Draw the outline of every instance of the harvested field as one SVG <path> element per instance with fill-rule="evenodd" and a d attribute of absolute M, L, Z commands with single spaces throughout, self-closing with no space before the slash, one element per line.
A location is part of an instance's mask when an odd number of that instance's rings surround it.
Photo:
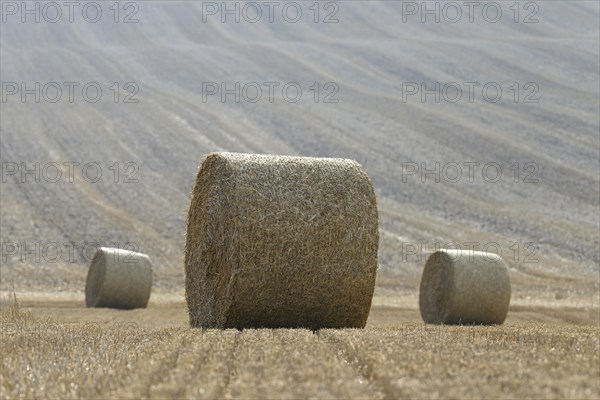
<path fill-rule="evenodd" d="M 184 300 L 171 295 L 157 296 L 147 309 L 127 311 L 82 308 L 82 298 L 53 295 L 54 301 L 44 301 L 39 297 L 24 294 L 17 305 L 4 296 L 1 313 L 3 358 L 0 391 L 1 398 L 215 398 L 463 398 L 599 398 L 600 346 L 598 309 L 513 305 L 503 326 L 438 326 L 422 324 L 417 306 L 385 306 L 388 297 L 376 295 L 366 329 L 321 330 L 316 332 L 300 329 L 203 330 L 190 328 Z"/>
<path fill-rule="evenodd" d="M 600 119 L 600 2 L 585 0 L 483 2 L 472 8 L 466 2 L 365 0 L 295 1 L 302 10 L 301 21 L 290 21 L 281 3 L 273 11 L 261 1 L 262 19 L 252 22 L 253 2 L 150 1 L 92 2 L 102 10 L 100 21 L 89 23 L 96 7 L 66 5 L 70 2 L 2 1 L 0 31 L 0 176 L 0 398 L 422 398 L 571 398 L 600 398 L 599 314 L 600 297 Z M 378 211 L 377 278 L 365 330 L 192 330 L 185 297 L 186 221 L 201 155 L 222 152 L 355 159 L 372 180 Z M 497 253 L 505 261 L 510 279 L 510 304 L 504 325 L 484 327 L 424 325 L 419 310 L 419 283 L 428 254 L 446 247 Z M 152 262 L 152 288 L 147 309 L 85 308 L 86 275 L 97 247 L 113 247 L 147 254 Z M 281 231 L 254 232 L 253 218 L 245 218 L 244 230 L 219 237 L 256 237 L 241 249 L 257 260 L 281 253 L 260 253 Z M 309 224 L 287 249 L 305 255 L 328 243 L 309 231 L 323 227 Z M 268 293 L 273 302 L 307 292 L 298 285 L 279 285 L 285 292 Z M 240 315 L 257 303 L 250 284 Z M 323 248 L 324 263 L 340 257 L 335 248 Z M 354 315 L 343 301 L 330 315 Z M 248 11 L 238 21 L 224 7 Z M 265 192 L 259 190 L 246 196 L 255 204 Z M 316 277 L 311 290 L 327 284 Z M 476 296 L 460 296 L 479 306 Z M 19 307 L 8 296 L 16 291 Z M 315 295 L 308 309 L 322 299 Z"/>

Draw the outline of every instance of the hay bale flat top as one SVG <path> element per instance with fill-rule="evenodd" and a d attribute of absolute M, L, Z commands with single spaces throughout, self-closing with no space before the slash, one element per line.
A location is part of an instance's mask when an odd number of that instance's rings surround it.
<path fill-rule="evenodd" d="M 359 164 L 351 160 L 223 153 L 215 153 L 207 156 L 202 164 L 192 196 L 189 214 L 185 259 L 186 269 L 186 294 L 190 310 L 190 321 L 193 326 L 231 327 L 250 326 L 277 327 L 361 327 L 366 323 L 375 281 L 378 243 L 378 219 L 375 196 L 370 180 Z"/>

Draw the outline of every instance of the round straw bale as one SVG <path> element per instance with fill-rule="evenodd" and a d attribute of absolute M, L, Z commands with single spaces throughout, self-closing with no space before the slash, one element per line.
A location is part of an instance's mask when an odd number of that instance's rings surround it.
<path fill-rule="evenodd" d="M 507 316 L 511 293 L 510 280 L 507 267 L 501 258 L 497 254 L 468 250 L 445 249 L 432 253 L 426 263 L 421 279 L 419 301 L 421 316 L 426 323 L 442 324 L 464 324 L 468 323 L 485 324 L 502 324 Z"/>
<path fill-rule="evenodd" d="M 185 255 L 186 295 L 191 326 L 216 328 L 289 327 L 319 328 L 364 327 L 369 313 L 377 271 L 378 219 L 376 200 L 371 181 L 360 165 L 353 160 L 225 153 L 213 153 L 206 156 L 199 170 L 189 209 Z"/>
<path fill-rule="evenodd" d="M 96 252 L 88 271 L 86 286 L 86 307 L 107 307 L 123 309 L 146 308 L 150 296 L 152 284 L 152 268 L 148 255 L 121 249 L 100 247 Z"/>

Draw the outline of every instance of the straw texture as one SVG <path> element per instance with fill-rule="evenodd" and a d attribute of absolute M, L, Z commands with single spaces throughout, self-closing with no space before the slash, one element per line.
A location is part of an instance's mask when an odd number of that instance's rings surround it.
<path fill-rule="evenodd" d="M 121 249 L 107 248 L 98 248 L 88 271 L 86 286 L 86 307 L 108 307 L 122 309 L 146 308 L 150 295 L 152 284 L 152 268 L 148 255 Z"/>
<path fill-rule="evenodd" d="M 454 250 L 446 249 L 431 254 L 426 263 L 421 279 L 419 301 L 420 310 L 423 320 L 428 323 L 461 324 L 471 323 L 482 324 L 502 324 L 507 316 L 511 293 L 510 279 L 506 265 L 497 254 L 464 250 Z"/>
<path fill-rule="evenodd" d="M 216 328 L 283 327 L 325 328 L 364 327 L 368 316 L 376 277 L 378 240 L 378 218 L 375 194 L 370 180 L 359 164 L 351 160 L 226 153 L 213 153 L 206 156 L 200 168 L 192 195 L 188 217 L 185 255 L 186 295 L 191 326 Z"/>

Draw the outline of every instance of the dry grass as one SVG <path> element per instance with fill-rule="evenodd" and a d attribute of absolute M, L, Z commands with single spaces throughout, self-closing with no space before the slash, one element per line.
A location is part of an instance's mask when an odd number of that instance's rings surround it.
<path fill-rule="evenodd" d="M 71 308 L 34 308 L 33 314 L 12 300 L 0 311 L 2 360 L 0 398 L 306 398 L 597 398 L 600 394 L 599 326 L 551 325 L 540 323 L 508 323 L 498 327 L 430 326 L 417 322 L 401 322 L 408 319 L 418 320 L 418 310 L 414 309 L 407 314 L 393 308 L 373 310 L 366 330 L 322 330 L 315 334 L 303 329 L 255 330 L 204 330 L 187 328 L 185 307 L 181 304 L 125 312 L 105 309 L 84 309 L 72 303 Z M 171 320 L 168 328 L 159 328 L 159 319 L 170 317 L 175 311 L 178 321 Z"/>

